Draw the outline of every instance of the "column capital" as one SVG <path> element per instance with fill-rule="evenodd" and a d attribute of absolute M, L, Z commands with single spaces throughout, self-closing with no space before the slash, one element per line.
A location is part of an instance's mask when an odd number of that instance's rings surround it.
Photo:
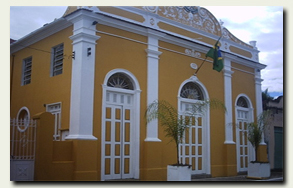
<path fill-rule="evenodd" d="M 88 34 L 86 33 L 78 33 L 76 34 L 75 34 L 69 37 L 73 42 L 72 45 L 73 43 L 73 45 L 78 43 L 80 42 L 84 42 L 92 44 L 96 44 L 96 41 L 100 39 L 100 36 Z"/>
<path fill-rule="evenodd" d="M 159 59 L 159 57 L 162 53 L 162 52 L 154 50 L 149 49 L 145 49 L 146 53 L 147 53 L 147 57 L 149 57 Z"/>

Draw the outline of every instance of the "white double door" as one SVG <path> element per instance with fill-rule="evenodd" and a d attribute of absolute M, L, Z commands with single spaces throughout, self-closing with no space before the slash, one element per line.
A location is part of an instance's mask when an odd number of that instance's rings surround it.
<path fill-rule="evenodd" d="M 133 162 L 133 153 L 132 149 L 133 141 L 133 134 L 134 134 L 132 126 L 133 126 L 133 95 L 129 94 L 114 92 L 106 92 L 106 102 L 104 114 L 104 119 L 102 133 L 102 171 L 105 180 L 108 179 L 121 179 L 132 178 L 134 177 Z"/>
<path fill-rule="evenodd" d="M 205 112 L 195 114 L 191 116 L 187 116 L 188 109 L 194 104 L 190 103 L 181 102 L 181 113 L 182 118 L 189 118 L 189 122 L 190 122 L 188 127 L 184 133 L 184 137 L 182 142 L 179 146 L 179 159 L 181 163 L 191 165 L 192 174 L 204 174 L 208 173 L 209 163 L 208 157 L 207 134 L 207 124 L 205 116 Z"/>
<path fill-rule="evenodd" d="M 237 124 L 236 135 L 237 155 L 237 168 L 238 172 L 243 172 L 247 171 L 248 167 L 248 163 L 253 160 L 254 160 L 254 151 L 252 146 L 248 141 L 248 123 L 251 122 L 250 117 L 249 110 L 244 108 L 238 109 L 237 110 Z"/>

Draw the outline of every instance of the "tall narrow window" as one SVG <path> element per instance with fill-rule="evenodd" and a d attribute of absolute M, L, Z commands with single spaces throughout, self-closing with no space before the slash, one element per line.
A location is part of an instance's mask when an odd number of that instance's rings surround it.
<path fill-rule="evenodd" d="M 26 85 L 31 83 L 31 78 L 32 62 L 32 57 L 30 57 L 25 59 L 24 58 L 23 63 L 22 80 L 22 85 Z"/>
<path fill-rule="evenodd" d="M 55 103 L 51 104 L 47 104 L 46 107 L 46 111 L 52 113 L 55 117 L 55 122 L 54 131 L 53 140 L 55 141 L 57 141 L 61 140 L 61 130 L 60 132 L 61 124 L 61 103 Z"/>
<path fill-rule="evenodd" d="M 63 44 L 61 44 L 52 48 L 52 57 L 51 72 L 51 76 L 55 76 L 61 74 L 62 74 L 63 70 L 63 52 L 64 48 Z"/>

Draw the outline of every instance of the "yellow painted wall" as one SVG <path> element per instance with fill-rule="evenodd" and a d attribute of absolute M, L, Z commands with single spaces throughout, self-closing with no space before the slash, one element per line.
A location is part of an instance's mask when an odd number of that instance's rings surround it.
<path fill-rule="evenodd" d="M 18 112 L 21 107 L 26 106 L 30 111 L 31 118 L 35 114 L 46 110 L 44 104 L 56 103 L 57 102 L 62 102 L 62 120 L 61 124 L 64 129 L 69 128 L 69 115 L 70 99 L 71 77 L 71 66 L 72 61 L 70 56 L 72 53 L 72 42 L 69 38 L 72 34 L 72 27 L 69 27 L 59 32 L 24 49 L 13 54 L 14 56 L 14 65 L 13 80 L 11 108 L 10 114 L 11 118 L 16 117 Z M 51 48 L 64 42 L 63 73 L 53 77 L 50 76 L 51 55 Z M 22 65 L 23 59 L 29 57 L 32 56 L 32 62 L 31 83 L 27 85 L 21 86 Z"/>
<path fill-rule="evenodd" d="M 33 119 L 37 121 L 36 138 L 35 166 L 34 179 L 36 181 L 70 181 L 74 180 L 73 173 L 75 164 L 71 157 L 72 153 L 72 142 L 68 141 L 64 142 L 56 141 L 58 142 L 52 140 L 52 136 L 54 131 L 54 116 L 51 114 L 46 112 L 44 113 L 39 113 L 33 116 Z"/>
<path fill-rule="evenodd" d="M 111 36 L 104 34 L 98 33 L 96 34 L 102 37 L 97 41 L 96 50 L 95 83 L 94 106 L 94 125 L 93 132 L 94 136 L 98 138 L 97 150 L 98 152 L 97 158 L 98 174 L 98 178 L 100 178 L 101 154 L 101 134 L 102 94 L 102 85 L 104 81 L 106 74 L 110 71 L 117 68 L 129 70 L 137 79 L 139 83 L 140 87 L 142 91 L 140 95 L 140 102 L 141 106 L 140 113 L 140 134 L 141 142 L 140 146 L 141 150 L 140 156 L 144 156 L 144 146 L 143 141 L 146 135 L 146 129 L 145 124 L 144 113 L 146 109 L 146 96 L 147 92 L 146 87 L 146 82 L 147 75 L 146 71 L 147 67 L 147 58 L 145 50 L 147 47 L 147 45 Z M 109 33 L 114 34 L 133 39 L 144 42 L 147 42 L 147 37 L 141 36 L 136 34 L 105 26 L 101 25 L 97 25 L 97 30 Z M 143 169 L 143 160 L 140 160 L 141 164 L 140 165 Z"/>
<path fill-rule="evenodd" d="M 252 58 L 252 56 L 251 52 L 238 48 L 234 46 L 230 46 L 230 48 L 228 48 L 232 51 L 231 52 L 242 55 L 249 58 Z"/>
<path fill-rule="evenodd" d="M 232 62 L 231 64 L 233 73 L 232 76 L 232 103 L 234 107 L 236 101 L 236 97 L 240 94 L 246 94 L 252 102 L 254 110 L 254 118 L 256 118 L 256 108 L 255 103 L 256 105 L 255 92 L 255 78 L 253 74 L 254 74 L 254 69 Z M 235 123 L 235 110 L 233 110 L 233 119 Z M 246 72 L 241 71 L 237 70 L 238 69 L 240 69 L 246 71 Z M 233 69 L 233 67 L 237 68 L 237 69 Z"/>
<path fill-rule="evenodd" d="M 140 85 L 141 92 L 140 99 L 140 180 L 166 180 L 166 168 L 168 164 L 176 163 L 176 149 L 174 141 L 169 143 L 170 138 L 166 138 L 163 129 L 159 125 L 159 138 L 163 142 L 144 142 L 146 135 L 146 123 L 144 116 L 147 105 L 147 55 L 145 51 L 148 45 L 96 32 L 101 38 L 97 41 L 96 52 L 94 104 L 93 135 L 99 139 L 91 142 L 81 141 L 73 141 L 72 145 L 54 146 L 56 153 L 63 147 L 71 148 L 60 157 L 53 153 L 53 158 L 57 161 L 66 160 L 70 161 L 70 152 L 72 152 L 72 160 L 75 161 L 74 172 L 71 178 L 79 180 L 100 180 L 101 172 L 101 143 L 102 85 L 106 75 L 109 71 L 119 68 L 128 70 L 136 77 Z M 71 62 L 72 42 L 69 38 L 72 34 L 72 26 L 55 34 L 20 51 L 15 53 L 14 64 L 11 111 L 11 117 L 16 117 L 18 110 L 24 106 L 28 107 L 32 117 L 35 113 L 46 111 L 43 105 L 62 101 L 62 129 L 69 129 L 70 94 L 71 82 Z M 190 63 L 195 63 L 199 66 L 203 61 L 184 55 L 185 48 L 159 41 L 159 46 L 183 53 L 179 54 L 163 49 L 159 49 L 162 53 L 159 58 L 159 98 L 168 101 L 177 108 L 178 102 L 178 91 L 181 83 L 190 78 L 195 71 L 190 68 Z M 219 109 L 210 109 L 210 142 L 211 172 L 213 176 L 235 175 L 236 169 L 236 147 L 224 145 L 225 137 L 225 116 L 223 111 Z M 203 83 L 207 90 L 210 99 L 217 99 L 224 102 L 224 75 L 212 69 L 212 63 L 207 61 L 197 74 L 199 81 Z M 235 120 L 234 104 L 237 96 L 241 93 L 248 95 L 254 105 L 255 98 L 254 75 L 232 69 L 232 91 L 233 119 Z M 50 53 L 37 51 L 30 48 L 41 49 L 50 52 L 52 47 L 64 42 L 64 49 L 63 74 L 50 78 Z M 22 60 L 32 55 L 32 80 L 30 85 L 21 86 L 21 69 Z M 146 43 L 147 37 L 98 24 L 97 30 L 137 40 Z M 242 69 L 253 73 L 253 69 L 242 66 L 232 62 L 232 67 Z M 211 45 L 217 41 L 205 41 Z M 201 58 L 205 58 L 205 54 L 201 54 Z M 89 156 L 84 155 L 89 150 Z"/>
<path fill-rule="evenodd" d="M 202 60 L 197 59 L 183 55 L 178 54 L 165 50 L 160 49 L 164 53 L 160 56 L 159 69 L 159 98 L 169 101 L 175 106 L 177 106 L 177 97 L 179 88 L 182 82 L 189 78 L 195 72 L 190 67 L 190 63 L 195 63 L 199 66 L 201 64 Z M 223 168 L 226 162 L 223 155 L 224 139 L 225 132 L 224 131 L 224 112 L 220 109 L 210 109 L 210 130 L 211 146 L 210 144 L 211 152 L 211 167 L 212 173 L 222 173 L 218 171 L 218 167 Z M 212 69 L 212 63 L 206 62 L 197 74 L 198 79 L 204 84 L 208 92 L 210 99 L 216 99 L 220 100 L 224 102 L 223 83 L 223 74 L 216 71 Z M 164 165 L 176 162 L 175 147 L 173 150 L 169 150 L 170 147 L 172 147 L 171 143 L 162 148 L 162 150 L 167 153 L 163 154 L 163 158 L 166 158 Z M 185 48 L 178 47 L 164 42 L 160 42 L 160 46 L 181 52 L 184 52 Z M 160 136 L 159 138 L 168 143 L 168 138 L 164 138 L 164 134 L 161 128 L 159 130 Z M 167 156 L 174 156 L 174 159 L 169 159 L 171 158 Z M 202 54 L 202 58 L 204 58 L 205 54 Z M 168 150 L 163 148 L 168 148 Z"/>

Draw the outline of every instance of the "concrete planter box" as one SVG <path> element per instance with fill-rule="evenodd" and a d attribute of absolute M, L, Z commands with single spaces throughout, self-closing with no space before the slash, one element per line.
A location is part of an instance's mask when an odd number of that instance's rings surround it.
<path fill-rule="evenodd" d="M 260 162 L 250 162 L 248 165 L 248 171 L 247 178 L 261 179 L 265 179 L 270 177 L 270 163 Z"/>
<path fill-rule="evenodd" d="M 191 166 L 187 165 L 188 166 L 178 166 L 168 165 L 167 168 L 167 181 L 191 181 Z"/>

